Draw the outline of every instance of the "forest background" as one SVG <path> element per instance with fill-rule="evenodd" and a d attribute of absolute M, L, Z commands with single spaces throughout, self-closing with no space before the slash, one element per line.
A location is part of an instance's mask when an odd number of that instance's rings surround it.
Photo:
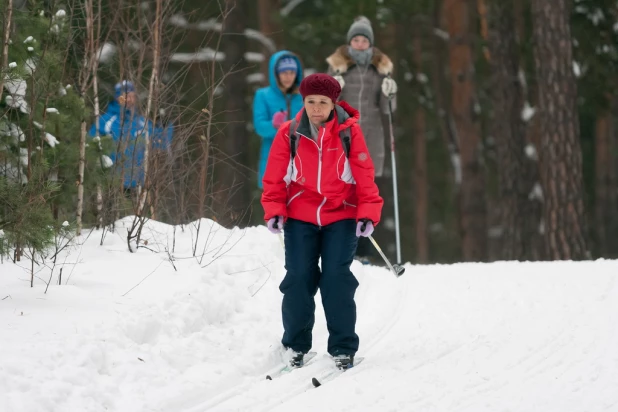
<path fill-rule="evenodd" d="M 0 255 L 17 261 L 24 254 L 32 258 L 93 227 L 115 230 L 114 223 L 119 217 L 134 216 L 126 235 L 129 251 L 140 246 L 141 229 L 148 218 L 179 225 L 209 217 L 227 227 L 263 224 L 256 179 L 259 138 L 252 129 L 252 98 L 256 89 L 266 85 L 269 55 L 284 48 L 299 55 L 307 73 L 327 71 L 325 58 L 345 42 L 347 29 L 357 15 L 367 16 L 373 23 L 377 47 L 395 62 L 393 77 L 398 82 L 398 108 L 392 119 L 397 169 L 402 259 L 414 263 L 447 263 L 463 261 L 592 259 L 618 257 L 618 131 L 616 127 L 617 85 L 618 6 L 609 0 L 371 0 L 146 1 L 94 0 L 68 1 L 1 0 L 0 9 L 2 24 L 0 98 Z M 136 82 L 141 113 L 153 123 L 174 127 L 170 153 L 149 153 L 145 187 L 136 198 L 124 196 L 115 169 L 105 158 L 115 148 L 109 138 L 92 139 L 87 132 L 113 96 L 113 85 L 123 78 Z M 390 259 L 396 256 L 392 170 L 387 159 L 387 173 L 377 181 L 386 204 L 376 238 Z"/>

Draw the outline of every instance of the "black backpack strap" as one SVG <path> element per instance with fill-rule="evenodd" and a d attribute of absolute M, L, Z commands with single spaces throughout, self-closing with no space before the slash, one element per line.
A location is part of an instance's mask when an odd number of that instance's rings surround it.
<path fill-rule="evenodd" d="M 296 118 L 293 118 L 290 124 L 289 131 L 290 147 L 291 159 L 295 159 L 294 158 L 296 154 L 297 144 L 298 137 L 296 133 L 296 127 L 297 125 Z"/>
<path fill-rule="evenodd" d="M 342 130 L 339 134 L 346 157 L 349 158 L 351 142 L 351 128 L 349 127 Z M 337 116 L 339 125 L 343 124 L 346 120 L 350 117 L 341 106 L 337 105 L 336 104 L 335 109 Z"/>
<path fill-rule="evenodd" d="M 348 158 L 349 158 L 350 153 L 351 139 L 351 132 L 350 128 L 344 128 L 339 134 L 340 139 L 347 159 Z"/>

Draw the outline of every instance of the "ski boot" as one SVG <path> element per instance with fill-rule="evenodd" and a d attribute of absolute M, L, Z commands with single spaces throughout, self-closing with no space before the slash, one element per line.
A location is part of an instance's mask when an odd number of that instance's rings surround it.
<path fill-rule="evenodd" d="M 335 356 L 334 357 L 335 364 L 338 369 L 342 370 L 346 370 L 352 368 L 354 364 L 354 357 L 355 356 L 351 355 L 340 354 Z"/>
<path fill-rule="evenodd" d="M 290 366 L 294 368 L 299 368 L 303 366 L 304 362 L 304 353 L 300 352 L 292 351 L 291 354 L 290 362 Z"/>

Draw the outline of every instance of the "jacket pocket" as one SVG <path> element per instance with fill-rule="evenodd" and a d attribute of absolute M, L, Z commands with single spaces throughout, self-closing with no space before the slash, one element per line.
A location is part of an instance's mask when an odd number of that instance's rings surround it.
<path fill-rule="evenodd" d="M 287 202 L 287 205 L 285 206 L 289 206 L 293 200 L 294 200 L 300 196 L 304 191 L 305 190 L 302 190 L 292 196 Z"/>
<path fill-rule="evenodd" d="M 344 208 L 347 207 L 352 207 L 356 208 L 357 206 L 357 205 L 350 203 L 345 200 L 343 202 Z"/>

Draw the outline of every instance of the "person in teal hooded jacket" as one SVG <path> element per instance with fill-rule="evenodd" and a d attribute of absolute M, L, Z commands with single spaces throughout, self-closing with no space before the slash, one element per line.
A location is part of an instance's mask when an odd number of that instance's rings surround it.
<path fill-rule="evenodd" d="M 280 125 L 294 117 L 303 108 L 303 102 L 298 90 L 299 85 L 303 78 L 303 72 L 300 60 L 294 53 L 284 50 L 272 55 L 269 62 L 269 86 L 258 89 L 255 94 L 253 104 L 253 122 L 256 132 L 262 138 L 258 168 L 258 188 L 263 189 L 262 180 L 271 146 L 276 133 Z"/>

